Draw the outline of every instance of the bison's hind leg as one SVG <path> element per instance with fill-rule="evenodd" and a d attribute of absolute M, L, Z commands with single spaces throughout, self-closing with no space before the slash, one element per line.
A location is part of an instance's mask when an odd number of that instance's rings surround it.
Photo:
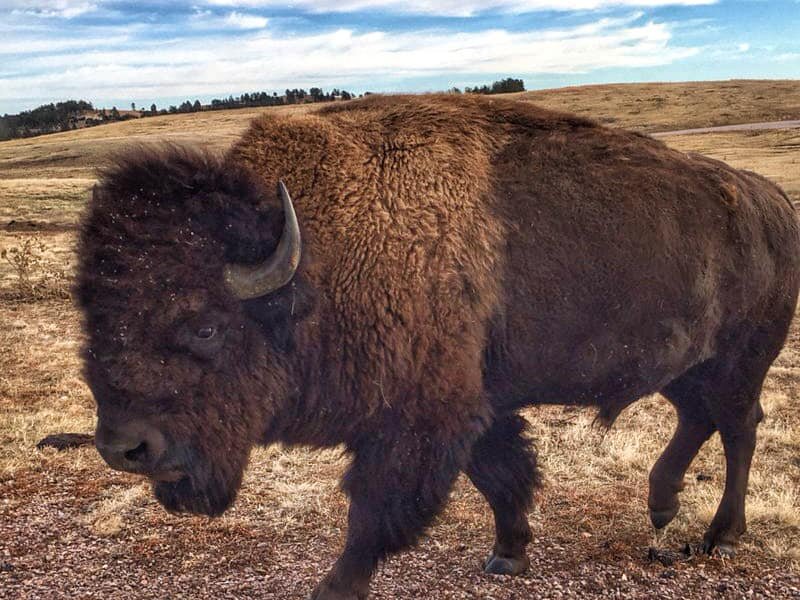
<path fill-rule="evenodd" d="M 673 438 L 651 472 L 649 502 L 651 519 L 656 527 L 662 527 L 671 520 L 678 508 L 677 493 L 681 488 L 685 471 L 703 443 L 715 430 L 719 431 L 726 458 L 726 476 L 724 493 L 716 513 L 704 537 L 704 550 L 708 552 L 716 549 L 725 554 L 732 555 L 739 536 L 746 530 L 745 501 L 750 467 L 756 440 L 756 428 L 763 416 L 759 401 L 762 385 L 771 364 L 778 354 L 784 341 L 794 305 L 785 310 L 784 318 L 774 319 L 767 326 L 748 324 L 726 336 L 725 343 L 716 357 L 695 367 L 668 385 L 662 392 L 678 407 L 679 425 Z"/>
<path fill-rule="evenodd" d="M 533 500 L 533 491 L 540 483 L 535 450 L 524 434 L 527 425 L 524 419 L 517 414 L 500 416 L 474 445 L 466 473 L 477 488 L 486 498 L 493 511 L 496 529 L 496 540 L 492 553 L 486 561 L 485 569 L 488 573 L 516 575 L 526 570 L 529 564 L 526 554 L 526 547 L 532 538 L 527 515 Z"/>
<path fill-rule="evenodd" d="M 787 311 L 787 317 L 783 323 L 778 318 L 767 327 L 757 327 L 745 341 L 739 345 L 740 349 L 728 363 L 721 367 L 714 391 L 709 397 L 709 411 L 719 431 L 725 454 L 726 464 L 726 477 L 724 493 L 716 513 L 704 537 L 704 549 L 708 552 L 717 548 L 721 553 L 732 555 L 739 536 L 746 530 L 745 501 L 751 462 L 756 442 L 756 428 L 764 416 L 759 400 L 763 383 L 771 364 L 777 356 L 784 341 L 792 311 Z"/>
<path fill-rule="evenodd" d="M 684 476 L 691 463 L 704 443 L 714 432 L 716 428 L 704 401 L 704 388 L 707 384 L 707 364 L 697 366 L 667 386 L 661 393 L 675 406 L 678 418 L 678 424 L 671 440 L 650 472 L 648 505 L 651 522 L 656 529 L 660 530 L 670 523 L 676 515 L 680 507 L 678 495 L 684 486 Z"/>

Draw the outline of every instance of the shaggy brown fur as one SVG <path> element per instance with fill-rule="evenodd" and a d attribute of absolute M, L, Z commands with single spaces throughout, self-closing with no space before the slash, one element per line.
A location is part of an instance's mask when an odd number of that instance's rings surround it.
<path fill-rule="evenodd" d="M 776 185 L 700 156 L 681 154 L 652 139 L 511 101 L 447 96 L 373 98 L 302 115 L 269 114 L 257 120 L 222 162 L 178 148 L 130 154 L 103 176 L 82 231 L 79 292 L 89 337 L 85 369 L 98 403 L 98 446 L 113 466 L 151 475 L 158 498 L 170 509 L 219 514 L 233 501 L 252 445 L 278 442 L 324 446 L 344 443 L 354 458 L 343 485 L 351 498 L 348 540 L 342 556 L 314 594 L 320 599 L 365 597 L 371 572 L 381 558 L 411 545 L 444 504 L 456 474 L 463 469 L 486 497 L 496 516 L 497 540 L 486 570 L 516 574 L 526 567 L 525 547 L 531 537 L 526 515 L 538 477 L 535 456 L 516 410 L 535 402 L 595 405 L 608 425 L 626 405 L 659 390 L 677 406 L 681 425 L 651 474 L 650 515 L 659 528 L 674 516 L 683 473 L 703 441 L 719 429 L 729 465 L 725 496 L 706 536 L 706 548 L 731 546 L 744 528 L 744 497 L 764 374 L 783 344 L 798 293 L 800 232 L 794 209 Z M 268 192 L 283 178 L 294 198 L 304 243 L 302 262 L 291 284 L 263 298 L 240 303 L 226 290 L 221 273 L 226 262 L 256 263 L 275 249 L 283 221 L 279 201 Z"/>

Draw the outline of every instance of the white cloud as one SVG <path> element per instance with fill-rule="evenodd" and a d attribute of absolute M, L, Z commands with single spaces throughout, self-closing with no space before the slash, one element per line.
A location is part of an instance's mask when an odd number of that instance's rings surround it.
<path fill-rule="evenodd" d="M 253 15 L 244 14 L 237 12 L 232 12 L 225 18 L 225 22 L 230 25 L 242 29 L 260 29 L 266 27 L 268 23 L 268 19 L 264 17 Z"/>
<path fill-rule="evenodd" d="M 133 40 L 121 49 L 84 51 L 72 54 L 60 52 L 24 59 L 28 76 L 0 78 L 0 102 L 18 101 L 22 98 L 127 98 L 136 99 L 217 94 L 224 90 L 273 89 L 311 85 L 365 87 L 377 80 L 388 81 L 442 75 L 475 77 L 500 73 L 521 76 L 546 73 L 582 73 L 609 67 L 656 67 L 694 55 L 698 49 L 671 46 L 670 26 L 651 22 L 636 24 L 630 19 L 605 19 L 570 29 L 517 32 L 495 29 L 474 32 L 424 31 L 405 33 L 370 32 L 361 34 L 347 29 L 321 34 L 281 38 L 266 30 L 234 37 L 214 36 L 166 41 Z"/>
<path fill-rule="evenodd" d="M 232 9 L 284 9 L 288 6 L 303 11 L 314 13 L 346 13 L 360 11 L 391 12 L 395 13 L 466 17 L 485 12 L 525 13 L 543 11 L 583 11 L 623 7 L 653 7 L 673 5 L 689 6 L 713 4 L 719 0 L 484 0 L 296 0 L 290 3 L 280 0 L 194 0 L 189 6 L 196 8 L 209 7 L 227 7 Z M 105 7 L 114 9 L 114 1 L 108 0 L 0 0 L 0 13 L 9 12 L 46 17 L 72 18 Z M 230 24 L 247 29 L 265 27 L 257 24 L 262 17 L 244 14 L 235 10 L 228 16 L 233 18 Z"/>
<path fill-rule="evenodd" d="M 718 0 L 527 0 L 296 0 L 290 4 L 294 7 L 316 13 L 352 12 L 359 11 L 388 11 L 404 13 L 451 16 L 471 16 L 478 13 L 492 11 L 519 13 L 546 11 L 565 11 L 594 10 L 615 7 L 653 7 L 671 5 L 689 6 L 715 4 Z M 272 8 L 281 6 L 285 7 L 287 3 L 276 0 L 206 0 L 208 5 L 248 8 Z"/>
<path fill-rule="evenodd" d="M 193 29 L 200 30 L 208 30 L 237 29 L 244 30 L 263 29 L 269 22 L 268 18 L 256 15 L 247 14 L 235 11 L 231 12 L 224 16 L 216 14 L 211 10 L 195 8 L 194 12 L 189 19 L 189 24 Z"/>
<path fill-rule="evenodd" d="M 69 60 L 74 64 L 78 61 L 77 56 L 82 56 L 77 52 L 102 47 L 111 47 L 123 44 L 130 40 L 129 36 L 116 34 L 102 37 L 78 36 L 70 38 L 61 38 L 30 36 L 0 36 L 0 56 L 7 55 L 14 56 L 23 52 L 27 54 L 42 53 L 46 62 L 43 66 L 47 66 L 60 56 Z M 27 68 L 35 59 L 26 57 L 22 66 Z M 10 59 L 5 59 L 7 67 Z"/>
<path fill-rule="evenodd" d="M 69 19 L 97 10 L 97 4 L 83 0 L 27 0 L 23 1 L 17 0 L 4 0 L 0 5 L 0 12 L 4 11 L 41 17 L 60 17 Z"/>
<path fill-rule="evenodd" d="M 739 60 L 751 50 L 751 44 L 747 43 L 722 43 L 712 46 L 703 47 L 703 55 L 717 60 Z"/>

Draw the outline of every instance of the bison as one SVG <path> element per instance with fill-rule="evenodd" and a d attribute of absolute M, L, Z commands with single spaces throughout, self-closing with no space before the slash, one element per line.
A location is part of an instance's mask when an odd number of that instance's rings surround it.
<path fill-rule="evenodd" d="M 598 407 L 599 421 L 609 426 L 624 408 L 645 395 L 661 392 L 678 413 L 677 431 L 650 473 L 649 510 L 654 527 L 663 528 L 676 514 L 684 474 L 702 444 L 718 430 L 728 465 L 724 495 L 704 538 L 704 550 L 731 551 L 745 527 L 745 496 L 757 425 L 764 415 L 758 401 L 762 382 L 785 340 L 796 305 L 800 278 L 800 229 L 795 209 L 779 187 L 756 175 L 698 155 L 676 152 L 655 139 L 519 102 L 456 96 L 373 97 L 304 114 L 270 113 L 258 118 L 223 158 L 176 146 L 131 150 L 103 172 L 81 228 L 77 293 L 86 328 L 85 375 L 97 403 L 96 447 L 111 467 L 148 476 L 158 500 L 169 510 L 219 516 L 234 501 L 252 447 L 257 444 L 343 445 L 353 458 L 341 486 L 350 499 L 348 532 L 343 552 L 311 597 L 328 600 L 366 597 L 371 574 L 381 560 L 413 545 L 445 503 L 457 474 L 465 472 L 495 513 L 496 539 L 484 569 L 489 573 L 518 574 L 527 568 L 526 547 L 532 536 L 526 516 L 540 478 L 520 408 L 549 403 Z"/>

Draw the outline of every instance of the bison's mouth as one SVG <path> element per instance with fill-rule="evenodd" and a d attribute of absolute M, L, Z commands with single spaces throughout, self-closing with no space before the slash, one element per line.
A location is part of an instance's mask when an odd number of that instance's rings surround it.
<path fill-rule="evenodd" d="M 241 482 L 244 466 L 237 461 L 216 462 L 205 459 L 203 455 L 194 448 L 184 448 L 174 454 L 174 459 L 167 464 L 170 466 L 150 475 L 156 499 L 169 511 L 176 513 L 189 513 L 214 517 L 220 515 L 229 508 L 235 499 Z"/>
<path fill-rule="evenodd" d="M 149 475 L 149 478 L 154 482 L 159 482 L 172 483 L 177 482 L 187 476 L 182 470 L 174 469 L 154 473 Z"/>

